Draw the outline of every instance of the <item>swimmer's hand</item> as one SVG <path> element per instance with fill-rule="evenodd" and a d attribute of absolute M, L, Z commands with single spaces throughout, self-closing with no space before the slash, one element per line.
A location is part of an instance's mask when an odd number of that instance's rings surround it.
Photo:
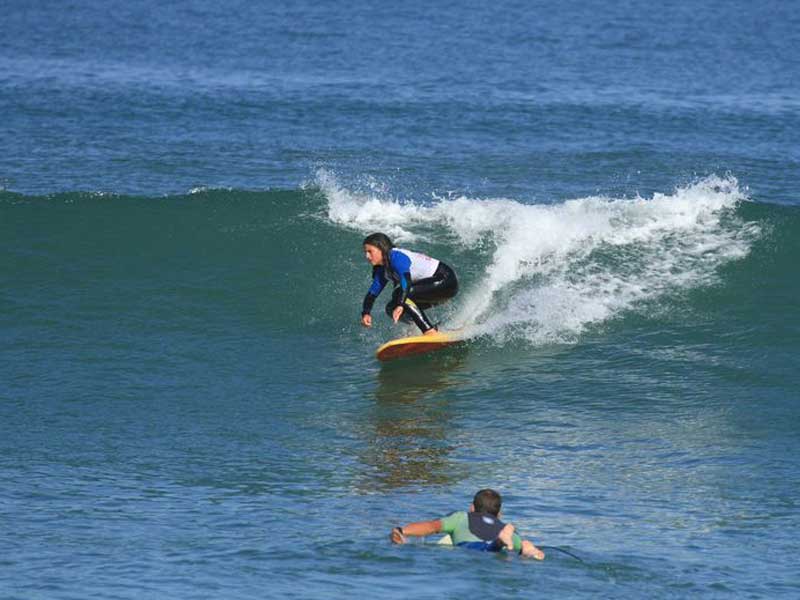
<path fill-rule="evenodd" d="M 545 556 L 544 552 L 538 548 L 531 542 L 527 540 L 522 541 L 521 555 L 524 557 L 530 557 L 534 558 L 538 560 L 543 560 Z"/>
<path fill-rule="evenodd" d="M 392 313 L 392 318 L 394 323 L 397 323 L 400 319 L 403 313 L 404 307 L 401 305 L 395 308 Z"/>
<path fill-rule="evenodd" d="M 396 527 L 392 529 L 391 535 L 391 539 L 392 543 L 397 544 L 402 544 L 406 543 L 406 539 L 400 527 Z"/>
<path fill-rule="evenodd" d="M 363 326 L 367 327 L 371 327 L 372 325 L 372 318 L 370 314 L 363 314 L 361 318 L 361 322 Z"/>

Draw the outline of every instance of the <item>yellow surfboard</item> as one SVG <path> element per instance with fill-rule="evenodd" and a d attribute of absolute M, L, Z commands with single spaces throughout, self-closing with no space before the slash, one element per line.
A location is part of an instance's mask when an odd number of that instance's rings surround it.
<path fill-rule="evenodd" d="M 438 332 L 435 334 L 414 336 L 395 339 L 388 342 L 379 347 L 376 353 L 377 360 L 385 361 L 407 356 L 430 352 L 441 349 L 459 342 L 464 339 L 453 333 L 443 332 Z"/>

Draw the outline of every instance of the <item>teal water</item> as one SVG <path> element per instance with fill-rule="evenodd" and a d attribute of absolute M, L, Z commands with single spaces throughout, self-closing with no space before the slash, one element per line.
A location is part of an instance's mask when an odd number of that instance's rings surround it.
<path fill-rule="evenodd" d="M 506 288 L 516 290 L 509 305 L 495 302 L 473 321 L 477 332 L 467 346 L 437 355 L 382 365 L 372 358 L 373 349 L 395 332 L 381 321 L 373 332 L 359 328 L 356 292 L 370 282 L 356 231 L 330 215 L 343 206 L 356 216 L 372 210 L 341 187 L 293 192 L 203 192 L 181 197 L 143 198 L 74 194 L 30 198 L 4 192 L 0 204 L 4 285 L 2 319 L 2 524 L 3 587 L 5 597 L 136 597 L 144 595 L 252 597 L 342 595 L 379 589 L 388 597 L 406 597 L 409 582 L 433 593 L 550 591 L 581 595 L 794 594 L 797 511 L 797 280 L 786 276 L 797 262 L 800 218 L 794 208 L 738 201 L 709 214 L 704 227 L 671 223 L 654 200 L 605 200 L 588 213 L 587 233 L 561 254 L 586 276 L 570 290 L 568 275 L 539 265 Z M 543 564 L 474 556 L 427 545 L 396 548 L 386 542 L 392 525 L 465 507 L 476 488 L 492 484 L 504 493 L 506 514 L 523 532 L 543 544 L 564 546 L 585 559 L 583 564 L 555 553 Z M 490 280 L 505 230 L 484 235 L 482 246 L 457 241 L 467 231 L 451 224 L 434 244 L 424 238 L 426 211 L 463 216 L 486 201 L 461 199 L 463 206 L 397 207 L 418 212 L 397 219 L 417 241 L 471 274 L 450 319 Z M 647 212 L 647 233 L 627 242 L 633 215 L 598 244 L 595 218 L 636 207 Z M 533 297 L 540 308 L 554 296 L 552 308 L 572 315 L 543 324 L 514 310 Z M 616 297 L 606 314 L 605 281 L 624 289 L 656 287 L 656 293 Z M 698 204 L 711 201 L 700 184 L 684 191 Z M 647 264 L 636 266 L 636 253 L 648 256 Z"/>
<path fill-rule="evenodd" d="M 800 282 L 798 16 L 790 3 L 522 3 L 352 4 L 308 3 L 158 5 L 157 3 L 5 3 L 0 56 L 0 598 L 259 598 L 559 595 L 572 598 L 797 597 L 800 448 Z M 370 331 L 359 326 L 360 303 L 371 277 L 359 245 L 365 234 L 377 230 L 455 266 L 462 286 L 457 299 L 431 313 L 448 328 L 464 328 L 468 343 L 437 354 L 382 365 L 373 358 L 378 344 L 407 331 L 383 319 L 381 298 Z M 387 542 L 390 527 L 467 508 L 474 491 L 490 485 L 504 494 L 504 514 L 526 538 L 575 553 L 583 563 L 552 550 L 542 564 L 443 548 L 430 539 L 399 548 Z"/>

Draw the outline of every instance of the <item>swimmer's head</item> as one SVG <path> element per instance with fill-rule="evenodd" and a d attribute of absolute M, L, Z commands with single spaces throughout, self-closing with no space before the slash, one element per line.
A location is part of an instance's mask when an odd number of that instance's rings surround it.
<path fill-rule="evenodd" d="M 479 491 L 475 494 L 472 505 L 473 512 L 492 514 L 490 515 L 498 516 L 500 512 L 502 501 L 500 494 L 494 490 L 486 488 Z"/>
<path fill-rule="evenodd" d="M 369 235 L 364 239 L 363 243 L 366 259 L 374 266 L 378 266 L 384 264 L 388 261 L 390 253 L 394 245 L 388 236 L 382 233 L 374 233 Z"/>

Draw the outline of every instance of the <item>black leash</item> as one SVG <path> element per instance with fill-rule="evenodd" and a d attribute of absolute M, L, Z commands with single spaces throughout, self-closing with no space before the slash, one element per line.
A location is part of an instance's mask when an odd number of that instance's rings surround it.
<path fill-rule="evenodd" d="M 583 563 L 584 562 L 581 558 L 569 551 L 559 547 L 553 546 L 543 546 L 539 545 L 537 547 L 543 550 L 555 550 L 563 553 Z"/>

